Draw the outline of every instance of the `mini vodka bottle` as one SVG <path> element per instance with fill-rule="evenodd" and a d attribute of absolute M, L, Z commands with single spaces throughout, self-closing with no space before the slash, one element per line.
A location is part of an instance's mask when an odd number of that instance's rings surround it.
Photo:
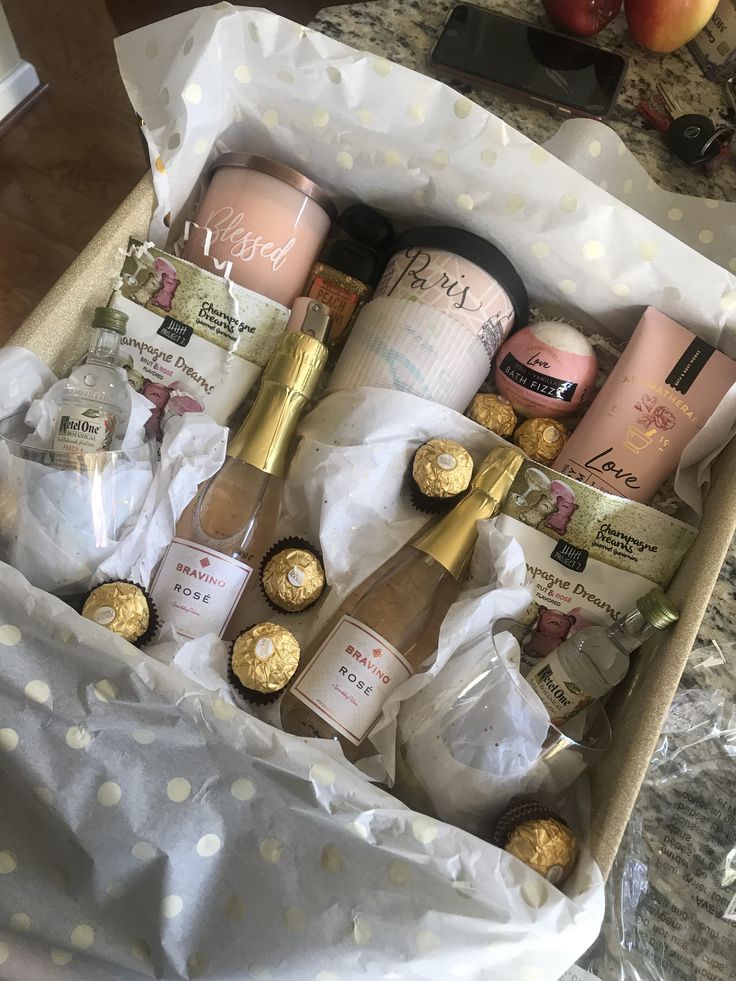
<path fill-rule="evenodd" d="M 590 702 L 607 694 L 625 677 L 629 667 L 630 655 L 650 637 L 665 630 L 679 618 L 679 614 L 663 590 L 656 587 L 639 599 L 634 609 L 618 619 L 609 627 L 595 625 L 580 630 L 535 665 L 525 678 L 544 704 L 554 725 L 560 725 L 587 706 Z"/>
<path fill-rule="evenodd" d="M 120 435 L 120 423 L 126 412 L 129 397 L 128 386 L 118 369 L 118 355 L 120 336 L 124 334 L 128 316 L 121 311 L 108 307 L 100 307 L 95 310 L 93 322 L 93 337 L 85 361 L 73 369 L 68 379 L 61 406 L 53 443 L 53 450 L 70 453 L 86 453 L 111 450 L 116 437 Z"/>

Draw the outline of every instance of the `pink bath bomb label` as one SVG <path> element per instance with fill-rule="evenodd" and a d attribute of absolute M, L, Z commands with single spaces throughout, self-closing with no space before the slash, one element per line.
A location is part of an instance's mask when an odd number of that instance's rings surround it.
<path fill-rule="evenodd" d="M 533 325 L 514 334 L 503 344 L 496 359 L 495 380 L 498 393 L 509 401 L 517 412 L 532 417 L 562 418 L 578 411 L 591 395 L 597 372 L 597 360 L 592 347 L 578 331 L 563 324 L 540 324 L 540 333 L 544 333 L 545 339 L 539 336 Z M 573 346 L 588 348 L 588 353 L 576 353 L 564 349 Z M 570 332 L 574 333 L 577 344 L 570 344 Z M 553 340 L 555 333 L 559 334 L 559 347 Z"/>

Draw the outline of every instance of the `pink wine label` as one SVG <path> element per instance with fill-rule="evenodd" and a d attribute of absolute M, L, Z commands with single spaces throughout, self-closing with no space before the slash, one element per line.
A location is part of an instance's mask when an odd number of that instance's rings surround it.
<path fill-rule="evenodd" d="M 359 745 L 368 734 L 381 713 L 384 703 L 397 686 L 412 676 L 413 672 L 405 658 L 380 635 L 350 616 L 343 616 L 317 651 L 307 667 L 291 689 L 291 693 L 311 709 L 354 745 Z"/>
<path fill-rule="evenodd" d="M 170 545 L 162 561 L 151 588 L 152 596 L 162 621 L 171 623 L 183 637 L 190 639 L 213 633 L 221 636 L 237 606 L 253 571 L 248 565 L 205 546 L 175 538 Z"/>

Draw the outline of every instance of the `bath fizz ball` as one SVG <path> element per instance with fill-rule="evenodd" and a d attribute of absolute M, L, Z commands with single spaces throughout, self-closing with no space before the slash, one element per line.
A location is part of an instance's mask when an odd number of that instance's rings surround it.
<path fill-rule="evenodd" d="M 580 410 L 593 393 L 597 372 L 597 359 L 591 343 L 578 329 L 560 322 L 549 321 L 531 325 L 511 335 L 501 348 L 496 359 L 495 378 L 497 392 L 508 400 L 517 412 L 527 417 L 565 418 Z"/>

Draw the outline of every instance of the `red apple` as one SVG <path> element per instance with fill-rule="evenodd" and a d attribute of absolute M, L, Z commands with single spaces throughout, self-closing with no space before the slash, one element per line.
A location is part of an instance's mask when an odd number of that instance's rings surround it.
<path fill-rule="evenodd" d="M 625 0 L 625 11 L 631 36 L 636 42 L 649 49 L 658 52 L 671 52 L 693 39 L 703 28 L 714 12 L 718 4 L 718 0 Z"/>
<path fill-rule="evenodd" d="M 550 19 L 554 25 L 568 32 L 583 36 L 589 36 L 599 33 L 619 12 L 622 5 L 622 0 L 543 0 L 543 4 Z"/>

